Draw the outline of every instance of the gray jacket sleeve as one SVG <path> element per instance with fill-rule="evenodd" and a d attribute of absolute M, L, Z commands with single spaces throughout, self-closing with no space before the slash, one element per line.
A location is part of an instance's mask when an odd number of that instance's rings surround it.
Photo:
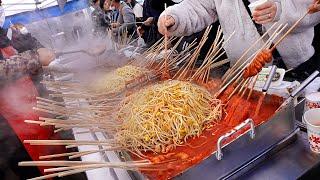
<path fill-rule="evenodd" d="M 289 27 L 290 27 L 301 17 L 308 11 L 308 7 L 313 3 L 313 0 L 288 0 L 284 1 L 281 1 L 282 13 L 281 18 L 281 22 L 284 23 L 288 23 Z M 302 32 L 306 29 L 313 27 L 319 23 L 320 23 L 320 12 L 312 14 L 306 16 L 294 31 L 297 32 Z"/>
<path fill-rule="evenodd" d="M 218 19 L 214 1 L 212 0 L 185 0 L 180 3 L 176 5 L 170 7 L 160 15 L 160 17 L 166 14 L 172 16 L 175 20 L 175 25 L 168 30 L 172 36 L 187 36 L 200 31 L 210 25 Z"/>
<path fill-rule="evenodd" d="M 133 10 L 129 7 L 124 7 L 121 11 L 120 13 L 122 14 L 123 22 L 120 22 L 121 26 L 118 28 L 118 32 L 125 32 L 123 31 L 131 29 L 136 25 L 134 24 L 135 20 L 135 16 Z"/>

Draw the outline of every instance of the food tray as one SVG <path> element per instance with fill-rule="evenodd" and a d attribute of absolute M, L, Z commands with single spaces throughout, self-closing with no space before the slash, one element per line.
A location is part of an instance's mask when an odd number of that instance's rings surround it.
<path fill-rule="evenodd" d="M 221 151 L 223 155 L 216 153 L 220 150 L 213 152 L 211 156 L 203 161 L 199 164 L 192 167 L 174 178 L 177 180 L 188 180 L 199 179 L 203 180 L 222 179 L 227 179 L 236 174 L 234 172 L 256 157 L 267 151 L 292 135 L 295 134 L 295 121 L 294 104 L 293 100 L 288 106 L 276 114 L 267 121 L 255 128 L 249 119 L 235 128 L 233 132 L 237 132 L 243 128 L 247 129 L 244 133 L 240 134 L 235 137 L 231 133 L 220 138 L 223 140 L 221 146 L 222 147 Z M 130 172 L 132 179 L 138 179 L 136 180 L 144 179 L 144 177 L 141 173 L 135 172 Z M 131 160 L 130 156 L 125 152 L 119 152 L 119 156 L 122 160 L 127 161 Z M 224 144 L 225 140 L 229 142 Z M 231 142 L 228 138 L 232 138 Z"/>

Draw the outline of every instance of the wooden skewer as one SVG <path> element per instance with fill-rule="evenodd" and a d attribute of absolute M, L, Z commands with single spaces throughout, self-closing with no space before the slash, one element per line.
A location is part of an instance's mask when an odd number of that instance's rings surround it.
<path fill-rule="evenodd" d="M 238 84 L 242 86 L 241 87 L 238 92 L 238 94 L 240 94 L 244 91 L 243 90 L 247 89 L 244 87 L 248 85 L 247 84 L 249 81 L 249 79 L 246 79 L 242 84 Z M 228 106 L 231 99 L 236 93 L 236 91 L 234 91 L 232 97 L 231 95 L 229 99 L 229 96 L 228 99 L 226 103 L 225 102 L 225 106 Z"/>
<path fill-rule="evenodd" d="M 67 140 L 24 140 L 24 144 L 25 143 L 33 145 L 95 145 L 110 146 L 116 144 L 114 140 L 104 141 L 85 141 Z M 110 148 L 112 148 L 111 146 Z"/>
<path fill-rule="evenodd" d="M 276 49 L 277 45 L 279 45 L 283 40 L 284 39 L 296 28 L 299 24 L 310 12 L 310 10 L 308 10 L 303 16 L 299 18 L 291 28 L 278 40 L 270 50 L 273 51 Z"/>
<path fill-rule="evenodd" d="M 39 157 L 40 160 L 45 159 L 50 159 L 60 157 L 64 157 L 69 156 L 69 159 L 73 159 L 83 156 L 96 153 L 100 152 L 111 151 L 123 149 L 124 148 L 119 147 L 116 147 L 112 148 L 107 148 L 96 150 L 94 150 L 79 152 L 64 153 L 58 154 L 54 154 L 50 155 L 42 156 Z"/>
<path fill-rule="evenodd" d="M 246 81 L 244 78 L 236 87 L 233 91 L 228 97 L 228 101 L 231 99 L 234 94 L 238 91 L 241 86 L 241 89 L 246 82 Z"/>
<path fill-rule="evenodd" d="M 45 173 L 46 172 L 53 172 L 70 170 L 94 168 L 94 169 L 101 168 L 117 168 L 119 167 L 125 169 L 135 169 L 139 168 L 150 169 L 156 170 L 155 169 L 155 167 L 159 169 L 156 169 L 157 170 L 165 170 L 165 168 L 161 168 L 161 166 L 153 165 L 150 163 L 141 163 L 133 164 L 129 163 L 124 165 L 118 166 L 120 165 L 104 164 L 97 164 L 81 165 L 77 166 L 65 167 L 56 168 L 46 169 Z M 63 175 L 68 175 L 63 172 L 60 177 L 65 176 Z"/>
<path fill-rule="evenodd" d="M 66 153 L 56 154 L 41 156 L 39 158 L 40 160 L 45 159 L 49 159 L 53 158 L 62 157 L 74 155 L 80 153 L 78 152 L 72 152 L 70 153 Z"/>
<path fill-rule="evenodd" d="M 98 150 L 94 150 L 90 151 L 80 152 L 77 154 L 76 154 L 69 156 L 69 159 L 73 159 L 81 157 L 87 155 L 96 153 L 101 152 L 112 151 L 116 151 L 123 150 L 126 148 L 118 147 L 115 147 L 111 148 L 106 148 Z"/>
<path fill-rule="evenodd" d="M 66 166 L 66 167 L 90 165 L 102 165 L 115 167 L 118 166 L 118 167 L 125 166 L 129 167 L 129 166 L 133 167 L 142 166 L 149 166 L 153 164 L 149 162 L 143 162 L 139 161 L 137 162 L 133 161 L 129 162 L 96 162 L 78 161 L 24 161 L 26 162 L 21 162 L 17 164 L 20 166 L 46 166 L 53 167 Z"/>
<path fill-rule="evenodd" d="M 264 38 L 268 35 L 268 34 L 274 27 L 278 25 L 277 21 L 276 23 L 273 24 L 270 28 L 271 29 L 268 29 L 266 33 L 265 33 L 250 46 L 242 55 L 237 61 L 233 67 L 229 70 L 225 74 L 222 79 L 223 79 L 223 85 L 228 78 L 229 80 L 229 77 L 232 77 L 231 74 L 233 72 L 238 68 L 239 63 L 243 62 L 242 61 L 247 55 L 257 44 L 258 43 Z"/>
<path fill-rule="evenodd" d="M 165 45 L 165 57 L 164 68 L 163 72 L 164 71 L 162 75 L 163 77 L 161 78 L 170 79 L 168 64 L 168 30 L 169 29 L 165 28 L 165 43 L 164 41 Z M 167 20 L 167 13 L 165 13 L 165 20 Z M 167 5 L 165 2 L 165 12 L 167 8 Z"/>
<path fill-rule="evenodd" d="M 256 78 L 255 76 L 254 81 L 251 88 L 250 89 L 249 96 L 248 94 L 247 100 L 248 102 L 251 97 L 253 90 L 258 79 L 258 75 L 256 75 Z"/>
<path fill-rule="evenodd" d="M 255 57 L 262 49 L 259 49 L 258 51 L 241 64 L 237 67 L 236 68 L 237 70 L 232 70 L 234 71 L 229 72 L 229 74 L 225 79 L 222 84 L 222 86 L 218 92 L 214 95 L 214 97 L 218 97 L 233 81 L 241 76 L 241 77 L 243 76 L 243 72 L 250 63 L 248 63 L 250 60 L 253 61 Z M 262 46 L 265 47 L 269 44 L 269 41 L 270 39 L 274 39 L 274 37 L 272 37 Z M 276 30 L 280 29 L 278 33 L 275 34 L 275 36 L 277 35 L 285 29 L 283 28 L 279 28 Z M 264 34 L 265 36 L 271 29 L 271 28 Z M 232 77 L 230 81 L 229 79 L 227 82 L 228 77 Z M 242 70 L 237 71 L 239 70 L 237 69 L 241 69 Z M 281 25 L 280 25 L 281 27 L 283 26 Z"/>

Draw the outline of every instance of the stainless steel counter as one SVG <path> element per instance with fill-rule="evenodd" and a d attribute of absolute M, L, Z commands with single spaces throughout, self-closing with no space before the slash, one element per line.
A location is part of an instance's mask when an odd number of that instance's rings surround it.
<path fill-rule="evenodd" d="M 285 180 L 297 179 L 307 171 L 313 167 L 320 162 L 320 155 L 316 155 L 310 151 L 308 142 L 307 138 L 307 134 L 304 132 L 298 132 L 297 140 L 285 148 L 278 152 L 272 156 L 267 158 L 267 159 L 236 179 L 255 180 L 268 180 L 266 179 L 278 180 L 287 179 Z"/>

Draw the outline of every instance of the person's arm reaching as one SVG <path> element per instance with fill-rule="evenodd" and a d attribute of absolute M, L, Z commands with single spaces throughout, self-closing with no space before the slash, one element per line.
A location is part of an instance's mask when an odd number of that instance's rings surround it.
<path fill-rule="evenodd" d="M 213 0 L 185 0 L 178 4 L 170 7 L 160 15 L 158 23 L 159 33 L 164 34 L 167 27 L 168 29 L 168 35 L 173 36 L 187 36 L 200 31 L 210 25 L 218 19 L 214 2 Z M 166 15 L 167 19 L 164 19 Z"/>
<path fill-rule="evenodd" d="M 33 73 L 40 69 L 41 69 L 42 66 L 47 66 L 53 59 L 54 61 L 54 54 L 49 50 L 42 48 L 35 51 L 27 51 L 13 56 L 8 59 L 6 59 L 0 60 L 0 79 L 3 80 L 9 80 L 15 77 L 20 74 L 28 74 Z"/>
<path fill-rule="evenodd" d="M 123 32 L 127 29 L 129 29 L 135 26 L 135 16 L 133 11 L 131 10 L 133 9 L 127 8 L 123 8 L 121 14 L 122 12 L 123 18 L 124 23 L 118 28 L 118 32 L 122 33 Z"/>
<path fill-rule="evenodd" d="M 0 63 L 0 79 L 3 80 L 7 80 L 11 79 L 15 77 L 19 74 L 23 74 L 32 73 L 36 71 L 41 68 L 41 63 L 40 65 L 39 57 L 37 53 L 33 51 L 26 51 L 26 52 L 16 55 L 13 56 L 8 59 L 1 60 Z"/>
<path fill-rule="evenodd" d="M 290 27 L 308 11 L 310 6 L 314 4 L 315 0 L 292 0 L 288 1 L 281 1 L 282 9 L 281 23 L 288 23 L 289 27 Z M 315 26 L 320 23 L 320 12 L 315 12 L 317 13 L 310 14 L 305 17 L 296 28 L 293 32 L 302 32 L 311 27 Z"/>

